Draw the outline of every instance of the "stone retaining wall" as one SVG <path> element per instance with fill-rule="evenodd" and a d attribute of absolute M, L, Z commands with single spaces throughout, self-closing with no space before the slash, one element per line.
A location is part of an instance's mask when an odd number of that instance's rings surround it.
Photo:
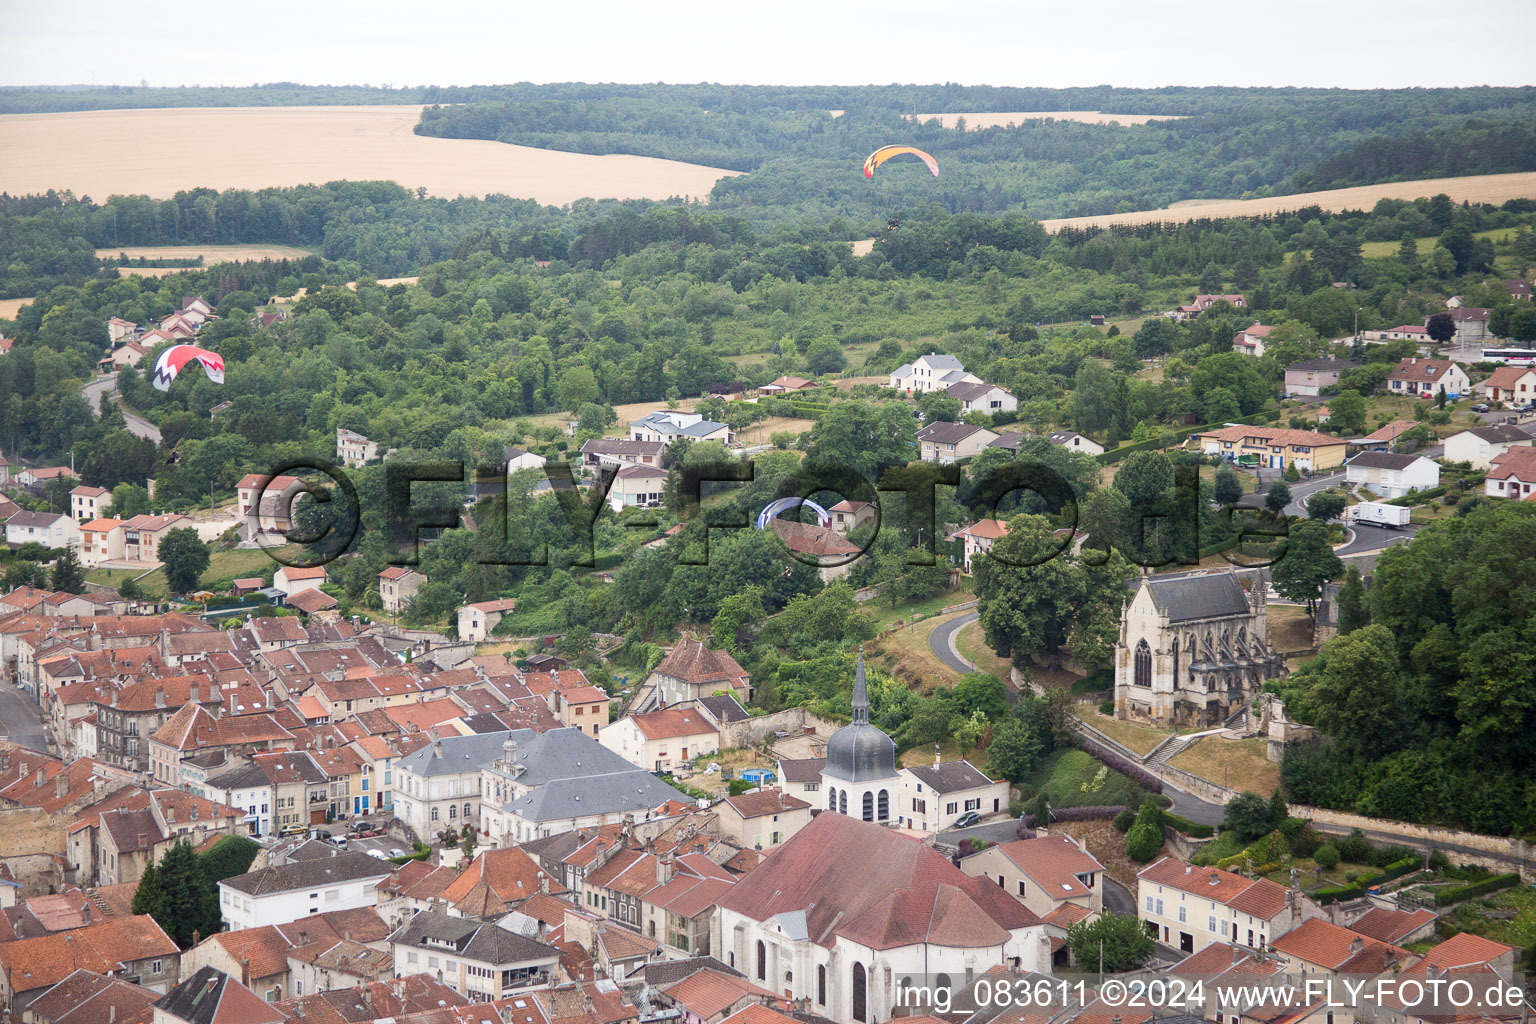
<path fill-rule="evenodd" d="M 1317 825 L 1343 830 L 1359 828 L 1367 832 L 1391 836 L 1396 842 L 1422 850 L 1443 849 L 1451 861 L 1457 863 L 1477 863 L 1495 870 L 1518 870 L 1526 881 L 1536 880 L 1536 844 L 1513 838 L 1491 836 L 1458 830 L 1375 818 L 1339 811 L 1294 804 L 1290 806 L 1292 815 L 1311 819 Z"/>

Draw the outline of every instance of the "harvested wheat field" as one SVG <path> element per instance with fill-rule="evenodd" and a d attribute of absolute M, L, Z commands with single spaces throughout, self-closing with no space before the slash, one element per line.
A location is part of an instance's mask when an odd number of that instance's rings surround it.
<path fill-rule="evenodd" d="M 1226 218 L 1260 216 L 1316 206 L 1330 212 L 1349 210 L 1369 210 L 1381 199 L 1415 199 L 1445 193 L 1455 202 L 1469 201 L 1501 204 L 1511 199 L 1536 197 L 1536 172 L 1515 173 L 1432 179 L 1365 186 L 1248 200 L 1189 200 L 1158 210 L 1047 220 L 1041 222 L 1047 230 L 1054 232 L 1066 227 L 1102 227 L 1167 222 L 1177 223 L 1194 218 Z"/>
<path fill-rule="evenodd" d="M 310 250 L 289 246 L 252 244 L 248 245 L 137 246 L 96 249 L 95 254 L 98 259 L 115 259 L 124 254 L 131 259 L 202 259 L 205 266 L 226 262 L 295 259 L 310 255 Z M 144 268 L 119 268 L 130 271 Z"/>
<path fill-rule="evenodd" d="M 101 200 L 113 194 L 143 194 L 162 199 L 193 187 L 257 189 L 344 180 L 390 180 L 440 196 L 503 194 L 559 206 L 584 197 L 664 199 L 675 196 L 705 197 L 719 178 L 739 172 L 681 162 L 628 155 L 595 156 L 515 146 L 492 141 L 440 139 L 413 135 L 419 106 L 136 109 L 0 116 L 0 190 L 19 195 L 63 188 Z"/>
<path fill-rule="evenodd" d="M 1138 125 L 1157 120 L 1183 119 L 1186 115 L 1104 113 L 1099 111 L 1054 111 L 1050 112 L 1016 112 L 922 113 L 915 115 L 915 119 L 921 122 L 937 118 L 944 128 L 953 128 L 959 119 L 964 118 L 968 130 L 1018 125 L 1031 121 L 1052 120 L 1104 125 L 1114 124 L 1127 125 Z"/>
<path fill-rule="evenodd" d="M 876 241 L 874 238 L 858 240 L 851 242 L 852 252 L 853 257 L 862 257 L 867 255 L 871 252 Z"/>
<path fill-rule="evenodd" d="M 0 299 L 0 319 L 15 319 L 17 313 L 22 306 L 29 304 L 34 300 L 31 296 L 26 298 Z"/>

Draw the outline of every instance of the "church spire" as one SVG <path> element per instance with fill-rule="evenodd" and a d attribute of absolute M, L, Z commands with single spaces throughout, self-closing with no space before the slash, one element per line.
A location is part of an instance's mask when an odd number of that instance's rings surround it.
<path fill-rule="evenodd" d="M 853 719 L 853 724 L 858 725 L 868 724 L 869 719 L 868 710 L 869 705 L 868 701 L 863 652 L 861 644 L 857 662 L 852 701 Z"/>

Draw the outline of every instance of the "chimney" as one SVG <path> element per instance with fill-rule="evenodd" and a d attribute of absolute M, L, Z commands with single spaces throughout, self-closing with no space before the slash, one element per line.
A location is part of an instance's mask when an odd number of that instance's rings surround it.
<path fill-rule="evenodd" d="M 671 851 L 657 858 L 657 878 L 658 884 L 666 884 L 671 881 L 675 872 L 675 864 Z"/>
<path fill-rule="evenodd" d="M 1212 870 L 1209 877 L 1209 884 L 1212 886 L 1216 886 L 1220 884 L 1220 877 L 1218 873 Z"/>
<path fill-rule="evenodd" d="M 942 755 L 940 745 L 935 742 L 934 751 L 934 766 L 939 766 L 942 761 Z"/>
<path fill-rule="evenodd" d="M 138 846 L 139 849 L 147 848 L 148 844 L 148 838 L 147 833 L 141 832 L 137 834 Z"/>
<path fill-rule="evenodd" d="M 88 899 L 87 901 L 82 904 L 82 917 L 85 925 L 91 925 L 91 905 Z"/>
<path fill-rule="evenodd" d="M 188 702 L 192 704 L 200 703 L 200 687 L 195 682 L 189 685 L 189 695 Z"/>
<path fill-rule="evenodd" d="M 55 787 L 56 797 L 60 799 L 64 798 L 67 794 L 69 790 L 69 782 L 67 772 L 60 772 L 55 779 Z"/>
<path fill-rule="evenodd" d="M 550 890 L 550 882 L 548 874 L 541 870 L 538 874 L 538 880 L 539 892 L 548 894 Z"/>
<path fill-rule="evenodd" d="M 248 957 L 242 957 L 241 964 L 241 984 L 247 987 L 250 987 L 250 961 Z"/>
<path fill-rule="evenodd" d="M 109 1005 L 109 1017 L 108 1024 L 115 1024 L 117 1012 L 117 1008 L 115 1003 Z"/>
<path fill-rule="evenodd" d="M 1245 957 L 1242 947 L 1233 944 L 1232 948 L 1232 960 L 1233 964 L 1241 963 Z"/>
<path fill-rule="evenodd" d="M 1191 874 L 1193 869 L 1192 865 L 1186 863 L 1184 873 L 1187 875 Z"/>
<path fill-rule="evenodd" d="M 1351 940 L 1349 948 L 1352 953 L 1359 953 L 1363 948 L 1363 940 L 1358 936 L 1357 936 Z"/>
<path fill-rule="evenodd" d="M 166 696 L 163 688 L 157 686 L 154 693 L 154 707 L 157 709 L 164 709 L 166 706 Z"/>

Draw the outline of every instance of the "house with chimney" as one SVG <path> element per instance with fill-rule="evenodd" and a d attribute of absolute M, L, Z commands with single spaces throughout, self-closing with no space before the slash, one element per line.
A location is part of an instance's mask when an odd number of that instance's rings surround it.
<path fill-rule="evenodd" d="M 1213 943 L 1229 943 L 1259 950 L 1308 921 L 1325 919 L 1327 913 L 1307 895 L 1264 878 L 1250 878 L 1212 867 L 1198 867 L 1166 855 L 1143 869 L 1137 875 L 1138 916 L 1148 934 L 1161 943 L 1190 955 Z"/>
<path fill-rule="evenodd" d="M 268 925 L 282 925 L 321 913 L 377 906 L 379 884 L 390 876 L 393 865 L 357 852 L 350 852 L 312 842 L 303 847 L 304 855 L 269 863 L 252 871 L 219 881 L 218 886 L 221 913 L 231 932 Z"/>
<path fill-rule="evenodd" d="M 135 915 L 121 918 L 110 918 L 78 928 L 0 943 L 0 996 L 9 1018 L 31 1019 L 27 1012 L 34 1002 L 79 970 L 115 977 L 162 994 L 176 984 L 181 953 L 174 942 L 150 915 Z"/>
<path fill-rule="evenodd" d="M 1192 303 L 1181 306 L 1166 315 L 1175 320 L 1187 320 L 1195 318 L 1218 302 L 1226 302 L 1240 309 L 1246 308 L 1246 298 L 1241 294 L 1197 294 Z"/>
<path fill-rule="evenodd" d="M 1323 917 L 1311 917 L 1270 940 L 1270 948 L 1287 961 L 1288 973 L 1342 976 L 1377 976 L 1389 971 L 1409 957 L 1408 951 L 1395 945 L 1372 938 L 1336 924 Z"/>
<path fill-rule="evenodd" d="M 1454 400 L 1471 391 L 1471 384 L 1466 372 L 1457 364 L 1449 360 L 1414 357 L 1406 357 L 1391 371 L 1385 383 L 1388 393 L 1429 399 L 1444 391 L 1447 400 Z"/>
<path fill-rule="evenodd" d="M 71 502 L 71 513 L 77 522 L 83 524 L 97 518 L 111 502 L 111 492 L 105 488 L 80 485 L 70 490 Z"/>
<path fill-rule="evenodd" d="M 653 670 L 643 685 L 651 687 L 656 696 L 655 703 L 660 707 L 696 700 L 720 692 L 732 693 L 742 705 L 749 704 L 754 696 L 750 676 L 726 650 L 708 648 L 701 640 L 685 636 Z"/>
<path fill-rule="evenodd" d="M 188 705 L 201 705 L 212 714 L 220 711 L 222 700 L 217 684 L 207 675 L 190 674 L 161 678 L 143 678 L 103 694 L 94 701 L 96 716 L 96 757 L 108 763 L 141 772 L 147 771 L 149 764 L 149 739 L 178 712 Z"/>
<path fill-rule="evenodd" d="M 1053 830 L 1053 834 L 996 844 L 962 859 L 959 866 L 966 875 L 992 880 L 1043 920 L 1058 920 L 1066 927 L 1102 914 L 1104 866 L 1089 852 L 1081 841 Z"/>
<path fill-rule="evenodd" d="M 547 988 L 560 977 L 561 949 L 495 924 L 454 917 L 437 910 L 422 911 L 389 937 L 396 977 L 425 972 L 441 979 L 451 987 L 477 1001 L 499 1000 L 536 988 Z"/>
<path fill-rule="evenodd" d="M 199 703 L 188 702 L 149 737 L 149 772 L 151 777 L 162 784 L 179 787 L 185 781 L 183 763 L 202 754 L 222 749 L 232 753 L 250 754 L 279 750 L 293 750 L 297 745 L 296 737 L 269 713 L 229 716 L 222 714 L 222 706 L 211 712 Z"/>
<path fill-rule="evenodd" d="M 361 467 L 377 456 L 377 443 L 361 434 L 339 426 L 336 430 L 336 459 L 344 465 L 353 468 Z"/>
<path fill-rule="evenodd" d="M 482 768 L 478 787 L 479 823 L 482 833 L 497 846 L 515 845 L 562 831 L 622 822 L 627 814 L 637 821 L 654 815 L 659 807 L 678 801 L 691 806 L 694 801 L 577 729 L 565 728 L 538 733 L 523 728 L 489 736 L 500 738 L 500 748 L 493 760 Z M 406 778 L 408 758 L 402 759 L 402 779 Z"/>
<path fill-rule="evenodd" d="M 810 802 L 775 788 L 763 788 L 723 799 L 712 807 L 719 819 L 721 836 L 741 848 L 749 850 L 771 850 L 783 845 L 810 823 L 812 815 Z"/>
<path fill-rule="evenodd" d="M 94 804 L 76 812 L 66 831 L 65 856 L 74 869 L 76 885 L 97 886 L 138 883 L 149 863 L 158 863 L 176 842 L 186 841 L 198 846 L 218 836 L 244 833 L 242 811 L 177 789 L 115 788 Z"/>
<path fill-rule="evenodd" d="M 900 768 L 901 781 L 896 810 L 897 823 L 903 827 L 936 833 L 949 829 L 957 818 L 972 811 L 984 817 L 1008 811 L 1008 785 L 1006 780 L 993 780 L 966 760 L 942 761 L 936 752 L 933 764 Z"/>
<path fill-rule="evenodd" d="M 696 702 L 690 701 L 672 705 L 660 710 L 630 714 L 599 729 L 599 743 L 630 763 L 655 772 L 673 771 L 699 757 L 717 752 L 720 748 L 719 724 Z"/>
<path fill-rule="evenodd" d="M 411 601 L 420 588 L 428 581 L 427 576 L 411 568 L 402 566 L 391 566 L 380 572 L 377 577 L 377 582 L 381 605 L 384 611 L 398 615 Z"/>

